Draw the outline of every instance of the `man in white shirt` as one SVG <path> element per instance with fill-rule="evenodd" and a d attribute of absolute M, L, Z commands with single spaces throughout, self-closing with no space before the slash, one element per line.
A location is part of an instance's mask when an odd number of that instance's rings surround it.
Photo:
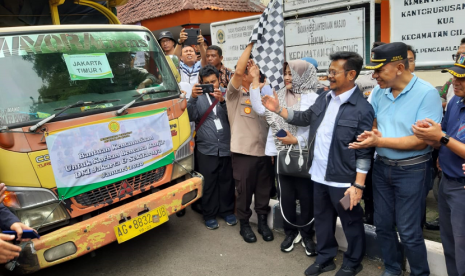
<path fill-rule="evenodd" d="M 180 52 L 177 47 L 175 54 L 179 56 L 181 60 L 179 66 L 179 70 L 181 77 L 181 82 L 187 82 L 193 86 L 198 83 L 199 77 L 199 69 L 207 65 L 206 54 L 206 49 L 204 43 L 204 38 L 200 33 L 197 39 L 198 47 L 200 51 L 201 60 L 197 62 L 197 57 L 196 52 L 194 48 L 195 45 L 184 45 Z M 181 44 L 185 42 L 187 36 L 183 29 L 180 34 L 180 38 L 179 41 Z"/>
<path fill-rule="evenodd" d="M 374 111 L 372 107 L 364 98 L 355 81 L 361 70 L 364 61 L 359 54 L 351 52 L 337 52 L 330 56 L 331 64 L 328 73 L 331 90 L 321 94 L 313 105 L 306 111 L 296 111 L 280 107 L 276 98 L 269 96 L 265 96 L 262 101 L 265 107 L 285 118 L 288 123 L 300 126 L 310 126 L 309 137 L 309 156 L 307 165 L 310 169 L 311 179 L 314 184 L 314 213 L 318 255 L 315 262 L 304 273 L 308 276 L 314 276 L 336 269 L 334 259 L 338 250 L 338 245 L 335 237 L 336 217 L 340 217 L 348 244 L 341 269 L 337 272 L 335 276 L 354 276 L 363 269 L 361 262 L 365 253 L 365 239 L 363 219 L 363 211 L 359 204 L 362 196 L 367 172 L 370 167 L 370 161 L 373 155 L 373 149 L 366 149 L 362 151 L 349 149 L 349 143 L 356 141 L 358 134 L 362 133 L 364 127 L 371 127 L 374 119 Z M 350 201 L 346 210 L 342 207 L 340 200 L 346 195 L 350 195 Z"/>

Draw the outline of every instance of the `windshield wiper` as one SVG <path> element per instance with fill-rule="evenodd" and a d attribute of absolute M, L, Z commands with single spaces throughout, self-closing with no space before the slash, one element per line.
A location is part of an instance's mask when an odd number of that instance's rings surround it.
<path fill-rule="evenodd" d="M 121 115 L 138 100 L 142 98 L 147 95 L 151 94 L 167 92 L 172 91 L 170 90 L 158 90 L 151 88 L 153 89 L 147 90 L 139 95 L 135 95 L 136 99 L 135 99 L 124 106 L 121 109 L 117 110 L 116 115 L 119 116 Z"/>
<path fill-rule="evenodd" d="M 114 102 L 121 101 L 120 99 L 113 99 L 109 100 L 95 101 L 86 102 L 83 102 L 83 106 L 86 105 L 90 105 L 101 104 L 110 103 Z M 69 107 L 67 105 L 66 107 L 62 107 L 54 109 L 55 111 L 60 110 L 62 110 Z M 73 106 L 76 107 L 80 107 L 78 106 Z"/>
<path fill-rule="evenodd" d="M 99 104 L 111 102 L 120 101 L 121 100 L 118 99 L 114 100 L 93 101 L 88 102 L 80 101 L 79 101 L 73 104 L 69 105 L 68 106 L 55 109 L 56 110 L 62 110 L 42 120 L 36 124 L 30 127 L 29 130 L 31 132 L 35 132 L 38 128 L 57 117 L 69 109 L 77 107 L 81 107 L 86 105 L 95 104 Z"/>

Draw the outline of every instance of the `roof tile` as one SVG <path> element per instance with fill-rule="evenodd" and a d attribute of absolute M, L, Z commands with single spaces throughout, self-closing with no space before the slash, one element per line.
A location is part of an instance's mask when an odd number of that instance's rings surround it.
<path fill-rule="evenodd" d="M 234 11 L 245 12 L 262 12 L 266 8 L 257 0 L 130 0 L 127 4 L 118 8 L 118 17 L 122 24 L 130 24 L 144 20 L 163 16 L 185 10 L 204 10 L 208 9 L 213 10 Z"/>

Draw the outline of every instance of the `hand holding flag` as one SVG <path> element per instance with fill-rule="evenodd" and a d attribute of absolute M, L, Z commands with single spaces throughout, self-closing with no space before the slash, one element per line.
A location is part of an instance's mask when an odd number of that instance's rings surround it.
<path fill-rule="evenodd" d="M 284 60 L 284 28 L 283 7 L 282 0 L 271 0 L 253 29 L 249 42 L 255 43 L 255 48 L 252 53 L 253 58 L 263 74 L 267 77 L 272 87 L 277 91 L 284 87 L 283 73 L 282 72 Z"/>

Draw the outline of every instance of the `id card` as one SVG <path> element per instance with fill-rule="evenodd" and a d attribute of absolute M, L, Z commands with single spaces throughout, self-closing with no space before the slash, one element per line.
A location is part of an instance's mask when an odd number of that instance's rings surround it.
<path fill-rule="evenodd" d="M 219 118 L 215 118 L 217 119 L 214 119 L 214 122 L 217 129 L 217 131 L 219 131 L 223 129 L 221 122 Z"/>

